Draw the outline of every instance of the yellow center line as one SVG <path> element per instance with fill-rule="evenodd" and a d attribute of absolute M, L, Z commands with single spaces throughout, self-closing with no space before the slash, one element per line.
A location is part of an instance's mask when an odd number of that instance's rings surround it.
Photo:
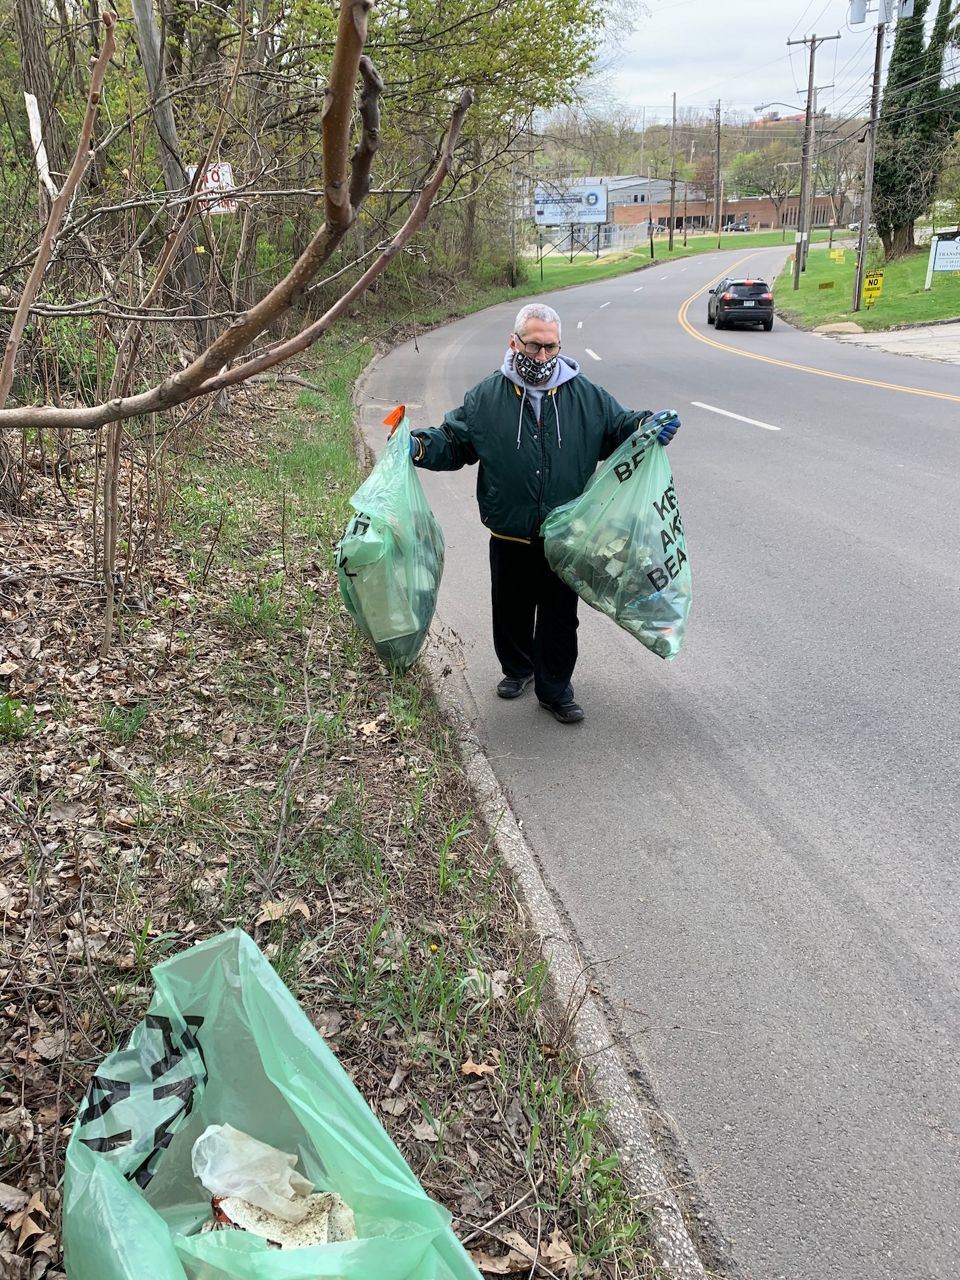
<path fill-rule="evenodd" d="M 730 346 L 698 331 L 688 320 L 689 307 L 717 281 L 757 254 L 751 253 L 736 261 L 684 301 L 677 314 L 680 325 L 690 336 L 703 343 L 726 353 L 818 376 L 871 387 L 957 403 L 960 403 L 960 395 L 930 390 L 835 372 L 761 354 Z"/>

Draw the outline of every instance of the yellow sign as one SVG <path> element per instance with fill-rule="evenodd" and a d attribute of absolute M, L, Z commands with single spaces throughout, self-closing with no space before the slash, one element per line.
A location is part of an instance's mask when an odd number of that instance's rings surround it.
<path fill-rule="evenodd" d="M 884 272 L 881 270 L 866 273 L 863 286 L 863 303 L 865 307 L 873 306 L 882 292 Z"/>
<path fill-rule="evenodd" d="M 845 260 L 844 250 L 840 249 L 835 249 L 830 252 L 831 259 L 838 263 L 843 263 Z"/>

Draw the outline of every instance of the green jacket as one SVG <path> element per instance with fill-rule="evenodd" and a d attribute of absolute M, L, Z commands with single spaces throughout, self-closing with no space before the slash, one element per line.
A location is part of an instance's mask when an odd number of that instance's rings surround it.
<path fill-rule="evenodd" d="M 478 463 L 477 498 L 482 522 L 497 536 L 528 541 L 536 537 L 546 516 L 555 508 L 581 494 L 598 463 L 612 454 L 650 411 L 627 411 L 608 393 L 581 374 L 542 396 L 540 423 L 536 418 L 530 400 L 499 370 L 468 391 L 461 406 L 447 413 L 441 426 L 411 433 L 421 446 L 414 458 L 415 464 L 434 471 L 453 470 Z"/>

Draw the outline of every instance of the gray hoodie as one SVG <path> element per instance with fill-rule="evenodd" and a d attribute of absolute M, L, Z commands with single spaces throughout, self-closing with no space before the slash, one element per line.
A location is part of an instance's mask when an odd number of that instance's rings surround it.
<path fill-rule="evenodd" d="M 524 401 L 529 398 L 538 422 L 540 420 L 542 401 L 545 392 L 554 390 L 577 376 L 580 371 L 580 364 L 575 360 L 562 354 L 558 355 L 557 364 L 551 377 L 546 383 L 533 387 L 524 382 L 514 370 L 514 352 L 508 347 L 500 371 L 516 386 L 523 392 L 521 399 L 518 423 L 517 445 L 519 449 L 522 428 Z M 551 398 L 557 417 L 558 447 L 562 447 L 559 412 L 556 396 Z"/>

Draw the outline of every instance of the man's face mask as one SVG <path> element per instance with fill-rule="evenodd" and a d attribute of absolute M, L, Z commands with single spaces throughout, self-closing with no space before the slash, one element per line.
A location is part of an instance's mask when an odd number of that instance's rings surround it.
<path fill-rule="evenodd" d="M 518 335 L 513 335 L 521 348 L 514 351 L 514 368 L 519 377 L 530 386 L 540 386 L 550 380 L 557 365 L 559 350 L 559 344 L 524 343 Z M 541 361 L 533 358 L 542 350 L 548 355 L 548 359 Z M 532 353 L 521 349 L 525 347 L 532 348 Z M 550 346 L 555 346 L 555 350 L 550 351 Z"/>

